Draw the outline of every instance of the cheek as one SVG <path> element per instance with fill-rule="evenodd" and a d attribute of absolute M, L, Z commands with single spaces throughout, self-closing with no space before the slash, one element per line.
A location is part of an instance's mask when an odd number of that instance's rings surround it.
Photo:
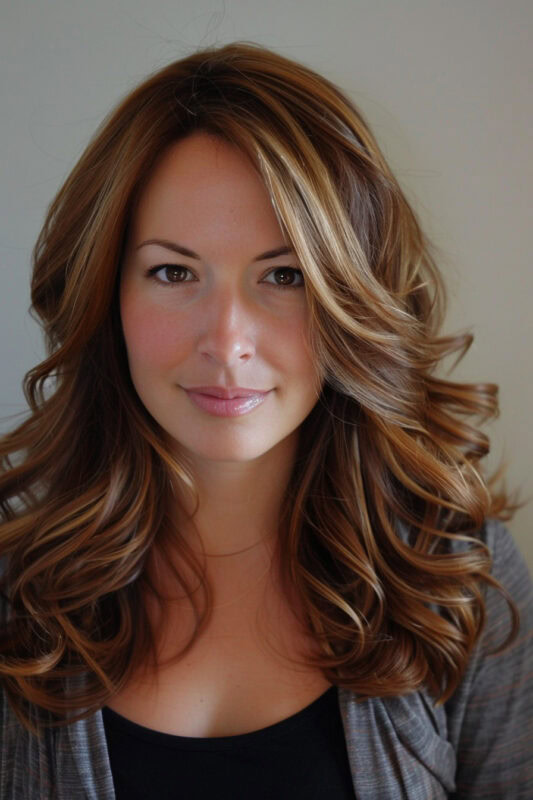
<path fill-rule="evenodd" d="M 313 366 L 314 362 L 314 356 L 307 338 L 306 327 L 306 320 L 305 316 L 302 312 L 301 314 L 295 314 L 293 318 L 285 328 L 280 339 L 280 352 L 286 352 L 288 359 L 292 362 L 295 373 L 309 373 Z"/>
<path fill-rule="evenodd" d="M 126 294 L 121 303 L 121 317 L 124 336 L 130 364 L 130 368 L 139 367 L 147 368 L 160 366 L 166 363 L 175 362 L 187 348 L 185 332 L 191 328 L 185 324 L 176 325 L 175 315 L 166 314 L 160 307 L 156 308 L 137 302 Z"/>
<path fill-rule="evenodd" d="M 287 389 L 313 397 L 316 393 L 320 380 L 317 369 L 315 356 L 307 339 L 305 318 L 303 313 L 296 312 L 291 319 L 287 319 L 281 324 L 271 326 L 267 336 L 263 340 L 266 344 L 268 356 L 271 364 L 275 366 L 285 378 Z"/>

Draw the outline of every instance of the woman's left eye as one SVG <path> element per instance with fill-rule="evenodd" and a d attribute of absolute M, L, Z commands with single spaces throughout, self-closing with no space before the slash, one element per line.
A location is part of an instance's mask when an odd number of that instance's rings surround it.
<path fill-rule="evenodd" d="M 269 271 L 268 276 L 272 275 L 281 276 L 281 283 L 273 283 L 274 288 L 282 289 L 289 288 L 302 288 L 304 284 L 303 274 L 301 270 L 290 267 L 279 267 Z M 299 278 L 301 282 L 294 282 Z"/>

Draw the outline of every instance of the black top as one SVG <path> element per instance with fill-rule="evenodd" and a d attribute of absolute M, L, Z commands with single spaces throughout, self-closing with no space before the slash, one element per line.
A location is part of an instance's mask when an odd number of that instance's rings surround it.
<path fill-rule="evenodd" d="M 107 707 L 102 708 L 111 768 L 117 800 L 219 800 L 299 800 L 351 800 L 355 798 L 338 703 L 337 687 L 332 686 L 311 704 L 294 715 L 268 727 L 241 735 L 205 738 L 177 736 L 150 729 L 132 722 Z"/>

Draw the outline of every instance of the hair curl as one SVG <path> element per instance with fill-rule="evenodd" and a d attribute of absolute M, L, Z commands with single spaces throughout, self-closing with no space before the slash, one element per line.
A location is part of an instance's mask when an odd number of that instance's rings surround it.
<path fill-rule="evenodd" d="M 43 724 L 60 725 L 97 711 L 154 649 L 154 639 L 141 598 L 149 555 L 173 539 L 199 576 L 202 569 L 172 526 L 168 503 L 173 480 L 194 489 L 194 477 L 166 444 L 164 434 L 139 401 L 130 379 L 118 308 L 120 264 L 135 201 L 164 149 L 197 129 L 221 137 L 249 155 L 268 189 L 279 223 L 295 251 L 305 277 L 313 348 L 326 380 L 318 402 L 302 426 L 297 458 L 280 513 L 279 557 L 286 594 L 298 599 L 303 621 L 316 641 L 316 653 L 310 660 L 333 684 L 353 689 L 361 697 L 403 694 L 427 685 L 442 702 L 457 685 L 484 622 L 483 584 L 497 585 L 490 575 L 490 555 L 475 537 L 488 515 L 508 520 L 516 509 L 504 490 L 491 489 L 502 470 L 488 479 L 480 463 L 489 450 L 489 439 L 466 419 L 477 416 L 480 423 L 498 415 L 497 385 L 455 383 L 436 375 L 441 360 L 455 352 L 462 358 L 474 340 L 470 333 L 438 337 L 446 305 L 445 289 L 430 245 L 360 112 L 335 85 L 308 68 L 252 43 L 239 42 L 197 52 L 166 67 L 135 88 L 106 118 L 50 206 L 33 252 L 32 307 L 44 329 L 48 357 L 25 375 L 24 388 L 30 412 L 24 422 L 1 439 L 0 556 L 4 556 L 3 590 L 10 611 L 0 634 L 0 673 L 10 702 L 21 720 L 30 726 L 30 705 L 44 710 Z M 203 582 L 206 602 L 202 613 L 195 607 L 198 626 L 184 652 L 191 646 L 210 615 L 210 586 Z M 453 538 L 469 543 L 460 554 L 448 552 Z"/>

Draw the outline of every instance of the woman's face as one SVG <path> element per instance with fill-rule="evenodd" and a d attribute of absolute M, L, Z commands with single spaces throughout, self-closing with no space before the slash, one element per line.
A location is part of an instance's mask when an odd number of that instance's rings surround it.
<path fill-rule="evenodd" d="M 265 188 L 247 158 L 236 147 L 200 131 L 173 145 L 162 157 L 141 194 L 132 223 L 121 275 L 120 310 L 131 375 L 137 394 L 148 411 L 176 443 L 195 459 L 242 461 L 258 458 L 295 434 L 315 404 L 320 385 L 306 337 L 307 306 L 303 280 L 294 253 L 264 255 L 287 246 Z M 187 391 L 194 387 L 247 388 L 263 393 L 245 400 L 215 401 L 206 389 L 197 393 Z"/>

